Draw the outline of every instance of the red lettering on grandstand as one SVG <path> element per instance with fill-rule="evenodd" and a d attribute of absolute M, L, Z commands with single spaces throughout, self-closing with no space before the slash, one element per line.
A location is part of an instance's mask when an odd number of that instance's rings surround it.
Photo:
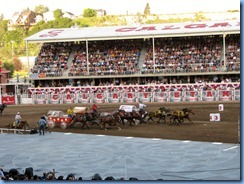
<path fill-rule="evenodd" d="M 98 99 L 102 99 L 102 93 L 101 95 L 100 93 L 96 95 Z"/>
<path fill-rule="evenodd" d="M 229 25 L 228 22 L 225 22 L 221 23 L 216 23 L 213 25 L 208 27 L 227 27 Z"/>
<path fill-rule="evenodd" d="M 212 92 L 210 91 L 207 92 L 207 97 L 212 97 Z"/>
<path fill-rule="evenodd" d="M 55 100 L 59 99 L 58 98 L 58 96 L 59 95 L 55 94 L 51 97 Z"/>
<path fill-rule="evenodd" d="M 161 29 L 163 30 L 167 30 L 180 29 L 180 27 L 174 27 L 173 25 L 171 26 L 166 26 L 163 28 Z"/>
<path fill-rule="evenodd" d="M 69 94 L 67 94 L 66 99 L 71 99 L 71 95 Z"/>
<path fill-rule="evenodd" d="M 228 97 L 229 95 L 229 91 L 222 91 L 222 96 L 225 97 L 225 96 Z"/>
<path fill-rule="evenodd" d="M 180 97 L 180 93 L 179 92 L 175 92 L 174 95 L 174 97 L 179 98 Z"/>
<path fill-rule="evenodd" d="M 142 31 L 146 30 L 147 31 L 156 30 L 155 26 L 152 26 L 148 27 L 142 27 L 141 29 L 135 30 L 138 31 Z"/>
<path fill-rule="evenodd" d="M 195 91 L 190 91 L 190 96 L 193 97 L 195 96 Z"/>
<path fill-rule="evenodd" d="M 135 27 L 131 27 L 133 28 L 123 28 L 115 30 L 117 32 L 126 32 L 133 31 L 137 28 Z"/>
<path fill-rule="evenodd" d="M 54 37 L 58 35 L 60 33 L 64 31 L 65 30 L 52 30 L 54 31 L 50 31 L 46 34 L 41 35 L 38 37 Z"/>
<path fill-rule="evenodd" d="M 126 27 L 114 30 L 116 31 L 114 32 L 124 32 L 141 31 L 147 31 L 164 30 L 168 30 L 185 29 L 190 29 L 207 28 L 214 28 L 221 27 L 236 26 L 240 26 L 240 22 L 236 22 L 238 23 L 236 25 L 232 25 L 227 22 L 221 22 L 217 23 L 214 23 L 210 24 L 202 23 L 188 24 L 184 26 L 185 25 L 168 25 L 160 27 L 161 26 L 155 26 L 137 27 Z"/>
<path fill-rule="evenodd" d="M 132 93 L 128 93 L 128 98 L 132 98 Z"/>
<path fill-rule="evenodd" d="M 205 28 L 206 26 L 206 24 L 189 24 L 191 25 L 187 25 L 183 28 L 190 28 L 188 29 L 197 28 Z"/>
<path fill-rule="evenodd" d="M 114 99 L 118 99 L 118 94 L 116 93 L 114 93 L 113 96 Z"/>
<path fill-rule="evenodd" d="M 144 97 L 144 98 L 148 98 L 148 93 L 143 93 Z"/>

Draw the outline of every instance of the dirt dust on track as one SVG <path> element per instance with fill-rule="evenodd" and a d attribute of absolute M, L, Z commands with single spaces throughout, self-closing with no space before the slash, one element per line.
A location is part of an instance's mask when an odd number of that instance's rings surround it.
<path fill-rule="evenodd" d="M 189 115 L 194 123 L 190 125 L 186 120 L 183 124 L 179 126 L 162 123 L 149 122 L 146 124 L 141 124 L 134 126 L 127 125 L 120 131 L 118 131 L 117 127 L 111 127 L 107 130 L 101 130 L 95 125 L 90 127 L 90 129 L 82 129 L 78 126 L 71 128 L 62 129 L 58 126 L 51 130 L 54 132 L 65 132 L 87 134 L 95 134 L 104 135 L 121 136 L 168 139 L 179 140 L 204 141 L 209 142 L 238 143 L 239 141 L 239 135 L 238 131 L 240 130 L 240 101 L 233 101 L 229 102 L 184 102 L 150 103 L 144 103 L 148 106 L 145 108 L 148 112 L 157 110 L 161 107 L 169 108 L 173 110 L 181 109 L 186 107 L 193 109 L 195 115 Z M 46 115 L 49 110 L 61 110 L 66 113 L 67 109 L 70 107 L 82 106 L 91 108 L 91 104 L 51 104 L 49 105 L 9 105 L 4 111 L 2 116 L 0 116 L 0 128 L 5 128 L 9 123 L 13 123 L 15 115 L 18 111 L 21 113 L 22 120 L 27 120 L 31 128 L 36 127 L 38 121 L 42 115 Z M 113 104 L 98 104 L 99 107 L 98 112 L 109 112 L 118 109 L 121 103 L 115 103 Z M 220 113 L 221 122 L 210 122 L 210 113 Z M 219 111 L 219 104 L 224 104 L 224 111 Z M 138 102 L 133 104 L 138 106 Z"/>

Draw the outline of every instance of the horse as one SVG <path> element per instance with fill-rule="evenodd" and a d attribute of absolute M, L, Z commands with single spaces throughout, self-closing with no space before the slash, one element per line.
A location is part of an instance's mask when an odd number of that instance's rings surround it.
<path fill-rule="evenodd" d="M 124 110 L 120 110 L 118 111 L 122 114 L 121 117 L 122 123 L 124 127 L 125 125 L 124 119 L 125 120 L 129 121 L 131 126 L 133 125 L 131 124 L 136 124 L 137 126 L 137 123 L 135 123 L 135 120 L 139 120 L 139 123 L 146 123 L 144 119 L 145 119 L 146 116 L 144 115 L 142 118 L 142 114 L 137 111 L 133 110 L 132 112 L 127 112 Z"/>
<path fill-rule="evenodd" d="M 4 104 L 0 104 L 0 116 L 2 116 L 2 114 L 5 108 L 7 108 L 7 105 L 3 103 Z"/>
<path fill-rule="evenodd" d="M 158 111 L 152 112 L 153 111 L 149 112 L 148 117 L 149 117 L 148 120 L 149 122 L 149 120 L 154 121 L 153 118 L 158 118 L 158 121 L 157 119 L 156 123 L 160 123 L 161 119 L 165 124 L 166 122 L 166 116 L 168 116 L 170 111 L 170 109 L 166 109 L 165 107 L 162 107 L 157 110 Z"/>
<path fill-rule="evenodd" d="M 29 128 L 29 125 L 27 121 L 23 120 L 21 120 L 18 124 L 17 126 L 16 123 L 17 122 L 11 123 L 10 124 L 5 127 L 8 127 L 10 129 L 14 128 L 17 129 L 24 129 L 25 130 Z"/>
<path fill-rule="evenodd" d="M 99 127 L 99 113 L 87 112 L 83 114 L 78 114 L 74 115 L 74 116 L 70 124 L 69 125 L 70 127 L 74 127 L 74 125 L 78 122 L 82 123 L 81 129 L 85 129 L 83 128 L 87 127 L 85 128 L 90 129 L 89 125 L 88 127 L 88 122 L 91 122 L 91 125 L 98 125 Z"/>
<path fill-rule="evenodd" d="M 123 116 L 119 110 L 117 111 L 116 111 L 106 114 L 108 115 L 101 116 L 100 121 L 101 125 L 101 129 L 103 129 L 107 130 L 106 125 L 108 124 L 110 126 L 117 126 L 119 131 L 120 130 L 121 130 L 120 126 L 118 126 L 122 124 L 122 121 L 121 116 Z"/>
<path fill-rule="evenodd" d="M 193 123 L 193 121 L 191 120 L 189 115 L 192 114 L 194 115 L 195 114 L 192 109 L 185 108 L 181 110 L 176 110 L 171 113 L 170 122 L 170 124 L 175 124 L 179 125 L 184 122 L 184 119 L 188 119 L 189 123 Z"/>

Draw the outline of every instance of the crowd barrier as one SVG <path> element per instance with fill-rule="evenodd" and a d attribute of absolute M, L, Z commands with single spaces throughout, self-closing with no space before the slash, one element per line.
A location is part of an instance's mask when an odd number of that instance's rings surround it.
<path fill-rule="evenodd" d="M 81 104 L 94 103 L 125 103 L 140 102 L 144 103 L 151 102 L 183 102 L 206 101 L 240 101 L 240 83 L 203 83 L 199 84 L 173 84 L 151 85 L 137 85 L 115 86 L 97 86 L 67 87 L 43 87 L 33 88 L 29 87 L 26 93 L 20 95 L 12 94 L 2 94 L 1 99 L 3 103 L 8 105 L 25 104 L 72 104 L 76 103 Z"/>
<path fill-rule="evenodd" d="M 87 87 L 71 87 L 49 88 L 29 88 L 32 100 L 32 104 L 69 104 L 78 103 L 82 104 L 93 103 L 125 103 L 140 102 L 144 103 L 151 102 L 184 102 L 207 101 L 240 101 L 240 83 L 230 83 L 224 84 L 221 83 L 217 84 L 195 84 L 173 85 L 162 85 L 140 86 L 115 86 L 109 87 L 105 86 Z M 207 89 L 203 88 L 207 87 Z"/>

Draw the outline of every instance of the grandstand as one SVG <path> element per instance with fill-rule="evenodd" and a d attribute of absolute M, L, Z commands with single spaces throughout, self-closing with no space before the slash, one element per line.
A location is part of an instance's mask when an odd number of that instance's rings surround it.
<path fill-rule="evenodd" d="M 144 101 L 148 102 L 163 101 L 187 101 L 189 94 L 194 96 L 191 100 L 204 100 L 206 95 L 203 91 L 207 90 L 211 91 L 211 98 L 208 100 L 239 100 L 240 78 L 240 21 L 234 21 L 164 24 L 132 26 L 98 27 L 81 28 L 59 29 L 52 29 L 44 30 L 25 39 L 28 47 L 28 43 L 40 42 L 44 44 L 35 60 L 35 64 L 33 68 L 29 68 L 30 76 L 33 86 L 29 91 L 32 96 L 32 103 L 58 103 L 67 103 L 67 93 L 71 94 L 73 99 L 69 101 L 78 103 L 105 102 L 129 102 Z M 228 94 L 226 98 L 222 98 L 223 94 Z M 194 94 L 189 91 L 197 91 Z M 176 98 L 179 94 L 181 98 Z"/>

